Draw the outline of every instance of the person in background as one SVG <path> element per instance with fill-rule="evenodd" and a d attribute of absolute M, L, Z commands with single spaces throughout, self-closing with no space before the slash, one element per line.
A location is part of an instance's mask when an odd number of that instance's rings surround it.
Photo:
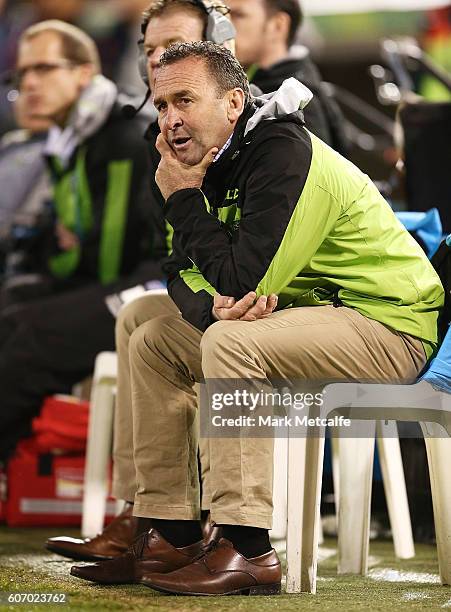
<path fill-rule="evenodd" d="M 132 95 L 140 92 L 141 86 L 136 65 L 136 31 L 140 14 L 147 4 L 146 0 L 104 0 L 100 3 L 87 0 L 34 0 L 28 1 L 0 0 L 0 75 L 14 68 L 17 57 L 17 42 L 22 32 L 31 25 L 47 20 L 56 19 L 75 25 L 91 36 L 96 44 L 102 64 L 102 73 L 117 84 L 122 90 Z M 0 134 L 14 127 L 11 101 L 15 95 L 14 91 L 0 84 Z"/>
<path fill-rule="evenodd" d="M 30 297 L 31 284 L 19 284 L 20 276 L 3 284 L 3 306 L 0 310 L 0 389 L 2 396 L 0 415 L 0 459 L 7 458 L 20 438 L 29 433 L 31 420 L 39 411 L 43 398 L 48 394 L 70 392 L 71 387 L 92 372 L 96 353 L 114 349 L 114 321 L 104 304 L 105 296 L 152 278 L 163 278 L 153 246 L 155 227 L 151 219 L 149 178 L 152 168 L 144 135 L 148 120 L 145 114 L 126 120 L 121 109 L 125 101 L 113 83 L 101 75 L 99 58 L 93 41 L 79 29 L 61 21 L 47 21 L 32 26 L 21 36 L 17 65 L 13 78 L 27 116 L 34 121 L 47 121 L 52 123 L 44 150 L 52 182 L 53 217 L 36 248 L 32 272 L 40 274 L 40 282 Z"/>
<path fill-rule="evenodd" d="M 310 55 L 306 46 L 294 45 L 297 33 L 302 23 L 302 11 L 298 0 L 228 0 L 232 22 L 236 29 L 236 56 L 246 70 L 250 82 L 260 88 L 264 94 L 277 90 L 285 79 L 295 77 L 311 90 L 314 95 L 305 110 L 306 127 L 325 142 L 344 155 L 348 154 L 349 144 L 344 129 L 344 120 L 337 103 L 321 80 L 321 76 Z"/>
<path fill-rule="evenodd" d="M 141 257 L 142 239 L 148 239 L 145 223 L 148 170 L 146 149 L 143 138 L 146 123 L 138 118 L 128 123 L 121 113 L 122 105 L 117 86 L 100 74 L 100 62 L 94 42 L 82 30 L 61 21 L 51 20 L 30 26 L 21 36 L 16 70 L 13 77 L 25 111 L 32 120 L 48 120 L 51 124 L 44 151 L 52 181 L 55 206 L 55 226 L 50 228 L 47 238 L 42 244 L 40 271 L 50 276 L 57 291 L 94 281 L 106 284 L 133 270 Z"/>

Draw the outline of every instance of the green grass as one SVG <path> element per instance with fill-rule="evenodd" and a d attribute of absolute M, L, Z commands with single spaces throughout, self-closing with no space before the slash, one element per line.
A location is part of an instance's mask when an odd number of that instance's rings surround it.
<path fill-rule="evenodd" d="M 384 568 L 427 575 L 416 582 L 395 582 L 356 576 L 337 576 L 336 571 L 337 558 L 334 554 L 319 564 L 317 595 L 283 595 L 276 597 L 230 597 L 218 598 L 174 597 L 161 595 L 141 585 L 110 587 L 97 586 L 69 576 L 69 568 L 74 563 L 46 552 L 41 546 L 47 537 L 60 534 L 77 535 L 75 530 L 35 529 L 9 529 L 2 527 L 0 531 L 0 591 L 29 592 L 66 592 L 70 603 L 63 605 L 52 605 L 0 606 L 0 610 L 61 610 L 67 611 L 104 610 L 171 610 L 197 612 L 213 609 L 223 611 L 280 611 L 295 612 L 315 610 L 319 612 L 368 610 L 384 612 L 427 609 L 451 609 L 451 589 L 429 581 L 427 574 L 439 576 L 435 546 L 416 545 L 416 558 L 400 562 L 394 557 L 392 542 L 371 542 L 370 554 L 372 559 L 370 575 L 380 574 Z M 336 549 L 336 540 L 328 539 L 324 544 L 325 548 Z"/>

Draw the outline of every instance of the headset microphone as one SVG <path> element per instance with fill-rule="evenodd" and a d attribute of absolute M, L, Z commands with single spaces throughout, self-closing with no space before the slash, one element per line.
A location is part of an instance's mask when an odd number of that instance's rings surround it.
<path fill-rule="evenodd" d="M 138 107 L 128 104 L 122 107 L 121 111 L 123 116 L 127 119 L 133 119 L 142 109 L 145 105 L 149 99 L 152 91 L 148 89 L 144 98 L 143 102 Z"/>

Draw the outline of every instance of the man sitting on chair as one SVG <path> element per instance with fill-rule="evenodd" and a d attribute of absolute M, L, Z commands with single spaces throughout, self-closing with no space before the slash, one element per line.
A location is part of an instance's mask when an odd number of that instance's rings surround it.
<path fill-rule="evenodd" d="M 204 547 L 199 521 L 198 434 L 195 382 L 206 382 L 209 405 L 218 380 L 246 379 L 266 388 L 273 381 L 387 381 L 406 382 L 414 380 L 434 351 L 437 341 L 437 314 L 443 302 L 443 286 L 422 250 L 400 223 L 368 177 L 304 128 L 302 109 L 312 94 L 297 81 L 288 79 L 270 98 L 252 98 L 244 71 L 228 50 L 208 42 L 174 44 L 161 57 L 153 93 L 161 132 L 156 145 L 162 156 L 155 179 L 165 201 L 164 214 L 174 231 L 173 252 L 167 266 L 170 295 L 180 311 L 159 316 L 139 326 L 130 337 L 129 351 L 133 409 L 135 484 L 134 515 L 148 520 L 150 528 L 124 555 L 113 560 L 72 568 L 73 576 L 105 583 L 138 581 L 160 591 L 188 595 L 279 593 L 281 568 L 268 536 L 272 518 L 273 439 L 247 436 L 217 437 L 210 445 L 210 507 L 212 520 L 222 529 L 222 539 Z"/>

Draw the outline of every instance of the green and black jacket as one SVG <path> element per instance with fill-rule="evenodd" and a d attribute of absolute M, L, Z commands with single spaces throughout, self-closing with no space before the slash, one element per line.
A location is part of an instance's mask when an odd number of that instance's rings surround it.
<path fill-rule="evenodd" d="M 421 338 L 429 356 L 437 339 L 436 327 L 438 311 L 443 302 L 443 290 L 439 279 L 417 242 L 408 234 L 370 180 L 353 165 L 305 129 L 299 104 L 283 103 L 285 84 L 277 94 L 281 103 L 254 101 L 239 120 L 230 145 L 216 163 L 208 169 L 202 189 L 184 189 L 176 192 L 167 201 L 164 214 L 174 231 L 173 253 L 165 267 L 169 277 L 169 292 L 185 319 L 203 331 L 213 322 L 211 313 L 214 292 L 239 299 L 251 290 L 262 296 L 274 293 L 279 296 L 278 309 L 339 303 L 352 308 L 394 329 Z"/>
<path fill-rule="evenodd" d="M 103 126 L 75 150 L 67 168 L 63 168 L 56 157 L 48 158 L 54 189 L 55 216 L 60 222 L 79 237 L 81 247 L 65 252 L 56 252 L 54 237 L 48 239 L 47 252 L 53 250 L 47 261 L 48 270 L 56 279 L 63 280 L 71 279 L 98 280 L 103 284 L 107 284 L 132 271 L 139 262 L 150 254 L 152 225 L 149 209 L 149 179 L 152 169 L 148 152 L 148 145 L 143 137 L 147 125 L 138 117 L 130 121 L 122 116 L 120 103 L 116 102 Z"/>

